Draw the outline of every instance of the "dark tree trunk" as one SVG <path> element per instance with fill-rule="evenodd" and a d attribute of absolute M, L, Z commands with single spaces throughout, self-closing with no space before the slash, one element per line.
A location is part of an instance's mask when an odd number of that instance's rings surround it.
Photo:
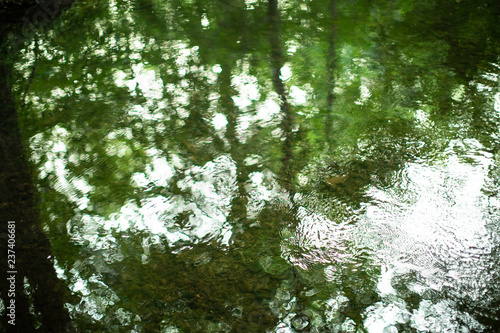
<path fill-rule="evenodd" d="M 331 145 L 333 141 L 332 134 L 333 119 L 332 115 L 335 98 L 334 90 L 335 86 L 335 79 L 336 57 L 336 27 L 335 23 L 336 15 L 336 0 L 330 0 L 329 4 L 330 18 L 331 21 L 329 25 L 330 29 L 328 39 L 327 69 L 328 85 L 327 102 L 325 122 L 325 134 L 327 143 Z"/>
<path fill-rule="evenodd" d="M 13 59 L 22 46 L 24 40 L 30 36 L 32 31 L 54 20 L 61 12 L 72 4 L 75 0 L 49 0 L 36 3 L 32 1 L 15 2 L 1 1 L 0 19 L 3 24 L 0 30 L 0 117 L 0 266 L 0 291 L 6 310 L 1 322 L 6 332 L 67 332 L 71 325 L 71 320 L 64 306 L 64 286 L 57 277 L 52 260 L 50 241 L 43 232 L 39 218 L 39 212 L 35 203 L 35 188 L 28 165 L 20 132 L 18 114 L 12 92 L 11 79 L 12 64 L 8 59 Z"/>
<path fill-rule="evenodd" d="M 41 314 L 39 319 L 42 324 L 40 331 L 51 332 L 64 332 L 70 318 L 67 311 L 64 307 L 63 286 L 57 277 L 51 260 L 50 243 L 48 239 L 41 229 L 38 210 L 35 205 L 34 186 L 26 159 L 19 129 L 19 123 L 10 83 L 10 69 L 8 65 L 0 64 L 0 150 L 2 158 L 0 166 L 0 237 L 1 268 L 0 289 L 4 304 L 9 305 L 14 299 L 15 303 L 15 326 L 8 323 L 9 317 L 4 317 L 2 321 L 8 332 L 30 332 L 35 330 L 35 318 L 30 313 L 29 308 L 30 302 L 25 294 L 30 293 L 35 312 Z M 15 288 L 11 288 L 8 277 L 14 277 L 15 283 Z M 9 221 L 14 221 L 15 228 L 8 228 Z M 15 243 L 9 242 L 10 234 L 14 235 Z M 24 287 L 25 278 L 30 286 L 28 290 Z M 9 291 L 15 291 L 15 297 L 10 297 Z M 6 260 L 14 257 L 16 262 Z"/>
<path fill-rule="evenodd" d="M 285 188 L 290 192 L 293 185 L 292 183 L 295 175 L 292 164 L 292 157 L 293 153 L 292 146 L 292 127 L 294 123 L 294 117 L 287 96 L 284 84 L 280 76 L 282 68 L 284 64 L 284 55 L 281 37 L 281 30 L 280 17 L 278 9 L 277 0 L 269 0 L 268 20 L 270 25 L 269 29 L 269 33 L 271 52 L 271 63 L 272 79 L 273 85 L 280 99 L 280 111 L 282 116 L 281 127 L 284 139 L 283 146 L 282 166 L 281 177 L 284 183 Z"/>

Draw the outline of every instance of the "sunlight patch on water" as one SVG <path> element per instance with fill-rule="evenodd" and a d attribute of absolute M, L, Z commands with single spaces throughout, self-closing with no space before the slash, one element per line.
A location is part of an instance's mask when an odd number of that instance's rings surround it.
<path fill-rule="evenodd" d="M 216 130 L 225 130 L 226 126 L 228 123 L 226 116 L 220 113 L 217 113 L 212 120 L 213 125 Z"/>
<path fill-rule="evenodd" d="M 259 99 L 260 97 L 259 87 L 257 82 L 257 78 L 247 73 L 248 69 L 249 68 L 245 68 L 246 70 L 238 75 L 234 75 L 231 80 L 232 86 L 236 89 L 238 93 L 232 96 L 233 101 L 240 109 L 244 109 L 251 105 L 254 101 Z"/>
<path fill-rule="evenodd" d="M 35 163 L 39 163 L 44 157 L 46 161 L 39 169 L 39 173 L 38 177 L 42 179 L 53 173 L 56 180 L 53 186 L 53 189 L 65 195 L 68 199 L 76 204 L 79 209 L 86 209 L 89 203 L 88 193 L 94 188 L 81 176 L 72 176 L 67 169 L 68 159 L 64 158 L 67 153 L 67 143 L 69 134 L 66 129 L 58 126 L 54 126 L 47 140 L 41 132 L 30 139 L 30 146 L 32 150 L 31 160 Z M 75 154 L 69 157 L 71 162 L 75 161 L 79 159 Z M 41 190 L 49 190 L 49 188 L 45 188 Z"/>
<path fill-rule="evenodd" d="M 82 244 L 88 242 L 88 246 L 97 250 L 112 247 L 115 239 L 110 235 L 102 235 L 101 227 L 108 232 L 114 231 L 125 232 L 136 230 L 146 230 L 156 235 L 164 235 L 171 245 L 181 240 L 196 242 L 201 239 L 217 238 L 221 245 L 227 245 L 232 234 L 231 227 L 226 221 L 231 205 L 232 198 L 236 192 L 236 172 L 234 161 L 226 156 L 221 156 L 202 167 L 195 166 L 186 171 L 186 176 L 178 183 L 178 187 L 191 193 L 190 197 L 186 199 L 181 195 L 171 195 L 167 197 L 160 195 L 142 199 L 139 207 L 134 201 L 127 202 L 118 212 L 113 214 L 107 219 L 86 214 L 78 217 L 68 223 L 68 230 L 74 240 Z M 158 175 L 154 172 L 160 172 L 167 162 L 158 158 L 147 174 L 136 174 L 135 180 L 141 185 L 162 186 L 170 179 L 167 174 Z M 179 222 L 179 216 L 185 216 L 185 220 Z M 173 168 L 169 165 L 169 170 L 173 172 Z"/>
<path fill-rule="evenodd" d="M 458 254 L 468 249 L 476 247 L 489 253 L 488 233 L 483 218 L 485 211 L 485 203 L 481 191 L 489 167 L 489 158 L 477 156 L 477 165 L 462 163 L 456 155 L 450 155 L 442 165 L 428 165 L 411 163 L 407 165 L 403 173 L 406 178 L 400 183 L 400 187 L 387 190 L 372 188 L 368 193 L 376 200 L 377 204 L 367 206 L 365 218 L 373 234 L 371 238 L 381 246 L 382 257 L 390 256 L 394 265 L 394 259 L 403 266 L 431 269 L 429 273 L 434 274 L 435 270 L 448 271 L 453 265 L 446 260 L 451 253 Z"/>
<path fill-rule="evenodd" d="M 386 300 L 401 297 L 394 283 L 413 275 L 405 284 L 410 291 L 423 296 L 429 289 L 448 296 L 437 303 L 424 299 L 411 316 L 411 326 L 423 332 L 468 331 L 460 322 L 466 322 L 473 331 L 481 331 L 481 325 L 470 316 L 456 309 L 456 301 L 475 302 L 484 302 L 485 293 L 494 288 L 490 268 L 495 261 L 493 254 L 495 245 L 494 238 L 487 226 L 487 200 L 482 192 L 491 162 L 491 155 L 480 150 L 480 145 L 459 154 L 455 153 L 458 142 L 452 142 L 442 163 L 428 164 L 408 163 L 401 174 L 402 178 L 395 187 L 387 189 L 371 187 L 368 194 L 375 200 L 368 204 L 358 226 L 360 240 L 377 251 L 376 255 L 384 265 L 379 283 L 379 293 Z M 399 321 L 388 318 L 396 313 L 406 313 L 405 307 L 391 301 L 376 305 L 368 310 L 367 326 L 370 332 L 377 332 L 386 325 L 395 325 Z"/>
<path fill-rule="evenodd" d="M 122 71 L 116 71 L 114 74 L 115 83 L 120 87 L 128 87 L 130 91 L 134 91 L 138 87 L 141 89 L 145 97 L 149 99 L 159 99 L 163 97 L 163 81 L 159 77 L 155 71 L 151 69 L 147 69 L 144 64 L 141 63 L 133 66 L 132 65 L 133 79 L 127 79 L 127 74 Z"/>
<path fill-rule="evenodd" d="M 144 188 L 148 187 L 150 188 L 154 186 L 166 186 L 175 173 L 174 167 L 169 163 L 165 157 L 161 157 L 154 153 L 152 162 L 146 166 L 145 173 L 135 173 L 132 178 L 135 183 L 140 187 Z"/>
<path fill-rule="evenodd" d="M 483 327 L 471 314 L 459 309 L 459 304 L 478 304 L 487 308 L 493 304 L 499 292 L 492 269 L 498 261 L 495 256 L 498 236 L 492 228 L 488 200 L 484 193 L 484 187 L 488 180 L 492 157 L 476 140 L 451 141 L 443 156 L 432 161 L 408 162 L 401 171 L 394 174 L 395 179 L 390 187 L 369 186 L 367 195 L 373 199 L 358 210 L 331 199 L 319 199 L 310 194 L 306 196 L 296 195 L 296 222 L 282 229 L 282 256 L 316 282 L 326 281 L 338 285 L 346 271 L 368 270 L 371 264 L 381 266 L 377 289 L 378 294 L 382 301 L 371 304 L 365 311 L 365 325 L 369 333 L 388 332 L 397 332 L 397 325 L 409 326 L 421 332 L 481 332 Z M 406 303 L 407 294 L 418 295 L 417 308 Z M 314 271 L 319 267 L 324 267 L 322 277 Z M 363 261 L 366 253 L 373 261 Z M 362 296 L 363 290 L 355 290 Z"/>
<path fill-rule="evenodd" d="M 366 318 L 364 322 L 365 327 L 369 333 L 390 332 L 398 333 L 397 324 L 404 324 L 408 325 L 419 332 L 482 332 L 483 328 L 478 322 L 469 315 L 455 310 L 455 304 L 445 300 L 435 303 L 424 299 L 420 304 L 419 307 L 411 312 L 407 310 L 408 305 L 402 300 L 389 303 L 385 302 L 378 302 L 366 310 L 365 314 Z"/>

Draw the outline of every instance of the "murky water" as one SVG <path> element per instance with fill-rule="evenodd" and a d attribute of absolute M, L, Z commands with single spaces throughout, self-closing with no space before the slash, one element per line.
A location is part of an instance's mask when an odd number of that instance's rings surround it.
<path fill-rule="evenodd" d="M 495 332 L 500 316 L 499 252 L 500 212 L 498 51 L 500 43 L 496 18 L 500 6 L 486 1 L 476 6 L 465 0 L 447 4 L 397 2 L 389 4 L 331 1 L 268 1 L 231 2 L 123 1 L 78 3 L 48 29 L 35 33 L 14 56 L 14 94 L 17 99 L 21 127 L 35 179 L 44 230 L 51 240 L 56 272 L 71 292 L 64 305 L 80 332 Z"/>

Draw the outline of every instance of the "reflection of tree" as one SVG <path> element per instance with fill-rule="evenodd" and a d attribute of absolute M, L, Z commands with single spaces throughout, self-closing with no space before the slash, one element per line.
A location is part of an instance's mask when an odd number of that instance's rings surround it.
<path fill-rule="evenodd" d="M 318 237 L 303 229 L 311 215 L 334 230 L 351 217 L 346 207 L 360 207 L 368 186 L 391 187 L 408 161 L 434 153 L 433 139 L 462 135 L 450 124 L 470 121 L 470 134 L 487 143 L 497 124 L 491 120 L 494 109 L 483 110 L 486 100 L 465 78 L 455 79 L 446 43 L 430 34 L 407 33 L 401 26 L 421 26 L 422 7 L 407 4 L 396 16 L 394 5 L 324 1 L 293 1 L 293 6 L 279 8 L 276 0 L 267 3 L 183 1 L 160 2 L 145 0 L 130 5 L 126 2 L 91 5 L 77 9 L 50 34 L 43 35 L 25 52 L 24 61 L 30 64 L 30 54 L 39 53 L 32 85 L 17 84 L 18 96 L 28 88 L 26 111 L 21 116 L 24 134 L 32 140 L 32 159 L 40 175 L 38 186 L 45 209 L 44 216 L 59 263 L 73 286 L 80 277 L 91 290 L 74 311 L 82 329 L 98 331 L 106 328 L 157 331 L 163 326 L 175 326 L 186 331 L 228 330 L 247 331 L 271 329 L 288 315 L 296 315 L 295 328 L 304 324 L 300 319 L 322 317 L 324 330 L 351 318 L 361 327 L 365 308 L 377 300 L 374 286 L 378 272 L 369 252 L 346 240 L 341 246 L 311 244 Z M 88 220 L 108 222 L 132 203 L 144 207 L 150 199 L 162 199 L 173 211 L 162 214 L 166 228 L 184 234 L 175 244 L 165 236 L 154 242 L 152 234 L 131 230 L 112 232 Z M 232 183 L 222 191 L 214 190 L 216 200 L 229 200 L 226 211 L 207 199 L 195 185 L 207 185 L 198 169 L 213 172 L 208 166 L 224 156 L 236 173 L 218 174 Z M 264 186 L 274 182 L 272 172 L 287 194 L 276 200 L 260 199 L 258 212 L 250 215 L 252 173 L 264 176 Z M 231 233 L 230 243 L 222 246 L 216 230 L 201 238 L 193 231 L 198 218 L 213 218 L 217 209 L 223 211 L 225 225 Z M 242 134 L 242 118 L 252 119 L 268 96 L 278 96 L 279 121 L 266 123 L 253 120 Z M 254 77 L 260 96 L 247 107 L 238 106 L 237 77 L 249 73 Z M 330 327 L 325 322 L 326 301 L 339 294 L 349 300 Z M 448 132 L 441 134 L 414 119 L 414 109 L 420 108 Z M 164 160 L 172 174 L 161 181 L 151 176 L 155 160 Z M 86 315 L 85 302 L 105 304 L 96 312 L 109 314 L 99 322 Z M 294 101 L 293 86 L 306 90 L 309 99 L 301 104 Z M 56 160 L 63 161 L 66 177 L 47 167 Z M 457 44 L 461 31 L 439 31 Z M 215 114 L 228 121 L 222 130 L 212 125 Z M 111 248 L 99 248 L 97 243 L 108 236 Z M 288 64 L 294 73 L 288 80 L 281 77 Z M 45 146 L 66 145 L 54 154 Z M 102 300 L 108 293 L 114 294 L 114 304 Z M 297 307 L 283 310 L 294 296 Z M 82 27 L 81 39 L 74 39 L 73 31 Z M 31 67 L 16 70 L 25 78 Z M 451 96 L 463 84 L 461 98 Z M 133 182 L 144 175 L 144 185 Z M 292 294 L 288 299 L 278 295 L 282 292 Z M 74 198 L 88 198 L 88 205 Z M 88 184 L 87 191 L 75 184 Z M 324 150 L 324 142 L 330 142 L 330 149 Z M 248 162 L 257 155 L 259 162 Z M 279 310 L 272 302 L 281 302 Z M 471 67 L 481 68 L 481 61 Z"/>
<path fill-rule="evenodd" d="M 333 119 L 333 108 L 335 96 L 334 94 L 335 82 L 336 54 L 336 22 L 335 24 L 336 16 L 336 0 L 329 0 L 329 18 L 331 21 L 329 25 L 327 62 L 327 79 L 328 83 L 327 88 L 328 90 L 327 95 L 325 125 L 325 136 L 328 144 L 332 143 L 334 133 L 332 133 Z"/>
<path fill-rule="evenodd" d="M 282 79 L 280 78 L 285 59 L 284 58 L 283 47 L 281 37 L 280 16 L 277 4 L 277 0 L 269 0 L 269 14 L 268 18 L 270 25 L 269 34 L 271 50 L 270 61 L 273 85 L 279 98 L 280 104 L 280 112 L 282 118 L 280 124 L 283 139 L 281 165 L 281 176 L 284 181 L 284 187 L 293 194 L 293 188 L 294 172 L 292 164 L 293 148 L 292 128 L 294 125 L 294 116 L 290 105 L 288 99 Z"/>
<path fill-rule="evenodd" d="M 24 149 L 19 131 L 19 123 L 16 109 L 11 89 L 11 72 L 9 64 L 1 63 L 0 68 L 0 115 L 1 119 L 0 134 L 0 149 L 2 153 L 2 162 L 0 166 L 0 218 L 2 222 L 0 251 L 3 257 L 2 264 L 2 278 L 0 289 L 4 306 L 11 306 L 11 300 L 15 300 L 15 326 L 6 323 L 10 318 L 3 316 L 2 321 L 3 327 L 9 332 L 33 332 L 37 326 L 41 326 L 40 331 L 55 332 L 63 332 L 71 322 L 67 311 L 64 307 L 64 289 L 55 272 L 52 259 L 50 242 L 41 227 L 38 210 L 35 204 L 35 192 L 31 175 L 24 153 Z M 15 248 L 7 247 L 7 221 L 15 221 Z M 6 278 L 12 276 L 9 271 L 15 271 L 15 297 L 11 297 L 11 286 Z M 15 266 L 11 267 L 7 264 L 7 254 L 14 254 Z M 5 309 L 6 315 L 11 310 Z"/>
<path fill-rule="evenodd" d="M 136 200 L 141 204 L 147 199 L 160 196 L 189 203 L 191 208 L 178 213 L 174 220 L 177 227 L 188 233 L 193 204 L 202 214 L 206 208 L 203 198 L 178 184 L 195 175 L 188 170 L 205 164 L 221 154 L 229 153 L 236 166 L 237 193 L 232 201 L 228 221 L 234 224 L 234 255 L 230 255 L 208 239 L 192 239 L 184 244 L 188 247 L 176 255 L 166 240 L 162 251 L 147 254 L 149 264 L 142 263 L 140 255 L 143 251 L 141 244 L 152 236 L 141 233 L 129 239 L 117 237 L 121 254 L 126 258 L 110 266 L 102 264 L 110 251 L 81 248 L 79 256 L 92 256 L 93 261 L 87 261 L 79 271 L 84 281 L 90 281 L 95 274 L 102 275 L 102 281 L 122 300 L 115 306 L 111 306 L 106 310 L 121 309 L 140 316 L 142 323 L 134 323 L 146 331 L 158 330 L 162 325 L 172 325 L 182 328 L 202 331 L 218 322 L 243 332 L 273 326 L 277 320 L 267 305 L 274 295 L 278 281 L 274 273 L 266 272 L 271 259 L 273 270 L 277 266 L 275 257 L 279 257 L 278 228 L 271 234 L 269 226 L 244 230 L 244 237 L 236 227 L 246 219 L 247 194 L 245 187 L 252 168 L 244 164 L 250 145 L 239 142 L 237 131 L 239 112 L 232 99 L 231 78 L 235 61 L 229 61 L 225 55 L 236 56 L 231 44 L 226 48 L 225 43 L 231 32 L 223 21 L 232 19 L 222 16 L 220 33 L 225 36 L 214 56 L 203 47 L 183 65 L 176 63 L 176 43 L 171 43 L 160 49 L 133 50 L 135 40 L 145 41 L 147 36 L 130 36 L 128 31 L 110 18 L 102 28 L 109 32 L 114 31 L 120 36 L 119 44 L 104 51 L 101 47 L 115 42 L 105 37 L 99 45 L 82 41 L 88 59 L 75 63 L 71 71 L 76 81 L 64 82 L 64 74 L 59 72 L 49 78 L 66 93 L 56 99 L 51 98 L 52 89 L 36 86 L 44 103 L 50 103 L 55 113 L 62 107 L 70 106 L 69 99 L 78 100 L 78 108 L 73 109 L 74 115 L 67 118 L 57 118 L 60 122 L 59 126 L 68 130 L 67 151 L 62 153 L 64 159 L 70 161 L 68 170 L 71 175 L 80 175 L 93 188 L 88 196 L 91 204 L 71 219 L 75 228 L 86 228 L 79 220 L 83 216 L 109 216 L 127 201 Z M 183 166 L 178 166 L 167 185 L 151 186 L 147 189 L 137 189 L 129 182 L 135 172 L 141 172 L 150 160 L 143 150 L 153 147 L 169 160 L 174 155 L 181 159 Z M 128 81 L 141 74 L 130 70 L 128 60 L 133 67 L 141 62 L 133 60 L 136 52 L 146 61 L 157 64 L 157 71 L 163 86 L 162 108 L 159 101 L 147 96 L 139 82 L 130 90 L 109 79 L 118 71 L 124 72 Z M 218 108 L 228 121 L 224 138 L 229 144 L 229 151 L 209 123 L 213 115 L 209 98 L 214 92 L 219 92 Z M 222 64 L 222 72 L 215 84 L 208 82 L 206 70 L 195 71 L 194 67 L 201 66 L 197 56 Z M 83 329 L 99 330 L 104 326 L 115 327 L 117 318 L 104 319 L 100 324 L 92 324 L 90 318 L 76 313 Z M 67 260 L 62 263 L 69 275 L 74 262 L 74 246 L 70 241 L 62 256 Z M 38 67 L 47 68 L 58 57 L 76 57 L 80 49 L 74 45 L 68 53 L 61 52 Z M 146 111 L 156 115 L 157 119 L 145 119 L 129 112 L 136 105 L 145 106 Z M 85 302 L 99 299 L 99 286 L 91 286 L 95 293 L 86 298 Z M 51 40 L 48 50 L 57 49 L 61 41 Z M 141 17 L 140 12 L 135 14 L 136 22 L 147 22 L 150 18 Z M 121 156 L 111 153 L 111 147 L 126 151 Z M 100 52 L 110 52 L 112 57 L 100 58 Z M 158 60 L 160 51 L 166 60 L 162 62 Z M 96 74 L 90 72 L 88 66 L 98 69 Z M 164 322 L 165 314 L 172 318 L 169 323 Z M 109 106 L 108 100 L 119 101 Z M 125 130 L 132 129 L 132 138 Z M 104 96 L 99 94 L 102 90 L 109 93 Z M 153 295 L 151 302 L 143 299 Z M 263 250 L 256 253 L 254 246 Z M 171 272 L 170 276 L 164 277 L 165 272 Z M 178 38 L 186 38 L 180 32 Z M 196 322 L 187 318 L 199 318 Z M 91 36 L 93 22 L 89 28 Z M 146 16 L 154 16 L 148 11 Z"/>
<path fill-rule="evenodd" d="M 42 228 L 33 181 L 20 132 L 20 123 L 12 88 L 12 59 L 16 58 L 22 45 L 31 33 L 56 19 L 63 11 L 72 5 L 73 1 L 54 1 L 49 4 L 27 1 L 1 3 L 0 16 L 2 24 L 0 31 L 0 50 L 2 57 L 0 64 L 0 148 L 2 159 L 0 166 L 0 218 L 2 222 L 0 251 L 2 255 L 2 280 L 0 284 L 0 290 L 5 311 L 1 322 L 6 332 L 63 332 L 71 328 L 71 321 L 67 310 L 64 306 L 65 298 L 65 289 L 55 272 L 50 242 Z M 15 221 L 15 248 L 8 246 L 7 221 Z M 7 316 L 12 300 L 15 300 L 15 326 L 10 321 L 14 318 Z M 12 296 L 12 287 L 6 278 L 15 275 L 15 296 Z M 37 58 L 35 63 L 27 85 L 32 82 Z M 6 260 L 15 257 L 14 262 Z M 9 265 L 15 262 L 15 266 Z"/>
<path fill-rule="evenodd" d="M 219 102 L 220 109 L 225 116 L 227 121 L 225 136 L 230 146 L 229 151 L 231 156 L 235 163 L 236 167 L 237 194 L 232 201 L 231 206 L 231 212 L 228 218 L 237 229 L 244 225 L 247 218 L 247 212 L 248 194 L 246 188 L 246 183 L 248 182 L 251 169 L 245 165 L 244 160 L 248 151 L 246 151 L 247 145 L 239 142 L 237 135 L 237 121 L 239 114 L 238 109 L 234 103 L 233 98 L 234 92 L 231 88 L 231 79 L 232 69 L 230 65 L 224 65 L 218 79 L 220 83 L 219 88 L 220 97 Z"/>
<path fill-rule="evenodd" d="M 311 203 L 300 201 L 296 202 L 294 198 L 298 191 L 295 179 L 299 165 L 295 160 L 296 145 L 300 145 L 293 130 L 296 125 L 296 114 L 289 102 L 284 83 L 281 77 L 281 71 L 285 62 L 285 57 L 282 47 L 280 17 L 276 1 L 269 1 L 269 11 L 271 54 L 271 67 L 273 86 L 279 98 L 281 119 L 280 127 L 282 131 L 282 153 L 280 178 L 287 192 L 290 205 L 284 204 L 272 208 L 277 210 L 277 223 L 279 220 L 282 247 L 289 248 L 284 256 L 293 263 L 293 281 L 289 287 L 294 299 L 294 305 L 285 316 L 291 316 L 291 326 L 300 330 L 309 327 L 311 322 L 316 319 L 316 326 L 326 329 L 332 325 L 340 324 L 347 318 L 354 319 L 356 323 L 361 324 L 362 320 L 361 314 L 366 307 L 376 300 L 371 273 L 369 269 L 371 261 L 369 256 L 357 255 L 353 259 L 362 269 L 351 270 L 346 267 L 341 268 L 350 272 L 345 274 L 341 273 L 337 283 L 326 281 L 325 268 L 334 263 L 334 258 L 329 258 L 321 263 L 321 259 L 329 249 L 317 249 L 307 245 L 308 241 L 304 236 L 304 224 L 307 217 L 302 214 L 303 204 L 307 207 L 312 207 Z M 335 84 L 334 76 L 335 68 L 335 27 L 333 21 L 335 17 L 335 2 L 331 1 L 328 5 L 330 16 L 327 21 L 328 33 L 324 35 L 327 45 L 327 75 L 323 76 L 326 82 L 322 87 L 327 90 L 326 97 L 326 111 L 318 116 L 326 120 L 326 124 L 322 125 L 324 135 L 336 135 L 331 132 L 333 106 L 334 100 L 333 91 Z M 318 322 L 318 314 L 314 308 L 325 304 L 325 300 L 340 294 L 345 295 L 349 301 L 347 308 L 342 312 L 334 323 L 326 324 L 326 317 Z M 322 291 L 311 297 L 305 295 L 309 288 L 318 288 Z M 317 255 L 320 262 L 315 263 L 313 258 Z M 324 137 L 323 141 L 330 142 L 329 137 Z M 351 182 L 348 186 L 357 185 Z"/>

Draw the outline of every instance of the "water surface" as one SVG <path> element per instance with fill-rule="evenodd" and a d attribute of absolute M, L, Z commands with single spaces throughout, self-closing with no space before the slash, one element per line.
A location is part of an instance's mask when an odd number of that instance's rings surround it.
<path fill-rule="evenodd" d="M 57 276 L 70 290 L 65 306 L 79 332 L 493 332 L 499 321 L 499 128 L 499 5 L 490 1 L 423 2 L 315 1 L 138 1 L 78 2 L 50 27 L 36 32 L 16 55 L 14 89 L 22 133 L 35 179 L 43 227 L 51 242 Z"/>

